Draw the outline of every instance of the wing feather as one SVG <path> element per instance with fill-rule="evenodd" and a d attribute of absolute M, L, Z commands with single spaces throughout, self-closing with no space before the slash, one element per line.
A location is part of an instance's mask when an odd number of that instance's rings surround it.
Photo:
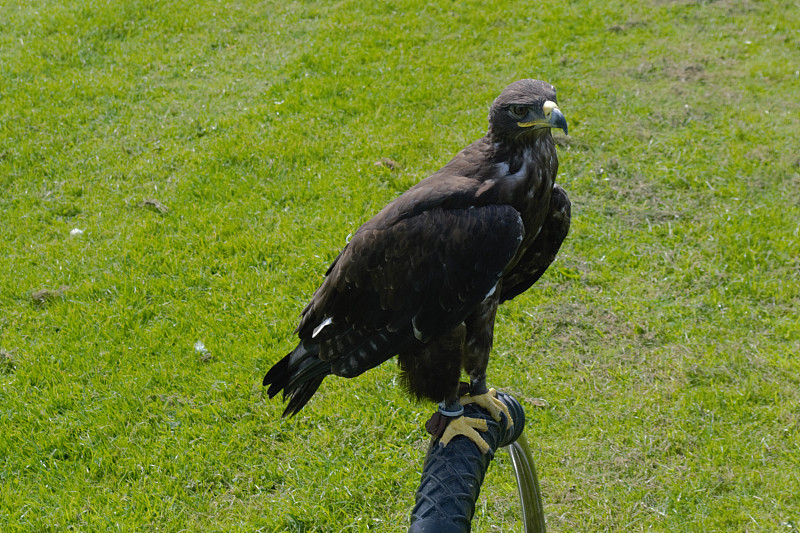
<path fill-rule="evenodd" d="M 539 233 L 534 240 L 521 255 L 515 266 L 504 275 L 500 302 L 507 301 L 526 291 L 540 278 L 555 259 L 556 255 L 570 228 L 571 216 L 571 205 L 567 194 L 560 186 L 555 185 L 551 199 L 550 209 Z"/>
<path fill-rule="evenodd" d="M 519 213 L 508 205 L 489 205 L 464 209 L 435 208 L 404 218 L 384 227 L 362 227 L 353 237 L 332 266 L 326 278 L 304 311 L 298 331 L 301 339 L 309 338 L 320 324 L 329 320 L 329 324 L 318 331 L 314 341 L 320 343 L 320 359 L 330 361 L 334 373 L 351 377 L 374 367 L 415 342 L 425 342 L 437 334 L 450 330 L 462 322 L 495 286 L 515 254 L 524 235 L 524 228 Z"/>

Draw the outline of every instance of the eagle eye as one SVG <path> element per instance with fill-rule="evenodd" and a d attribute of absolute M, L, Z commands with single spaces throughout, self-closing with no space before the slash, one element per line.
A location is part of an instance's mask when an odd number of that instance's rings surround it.
<path fill-rule="evenodd" d="M 520 119 L 527 115 L 529 109 L 525 106 L 519 105 L 512 105 L 509 107 L 509 111 L 514 118 Z"/>

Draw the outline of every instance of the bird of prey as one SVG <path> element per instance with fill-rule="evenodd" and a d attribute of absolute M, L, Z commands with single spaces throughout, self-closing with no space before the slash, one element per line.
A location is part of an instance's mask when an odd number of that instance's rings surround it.
<path fill-rule="evenodd" d="M 486 431 L 485 422 L 463 416 L 463 405 L 474 401 L 486 408 L 499 423 L 503 411 L 508 425 L 514 424 L 505 407 L 485 385 L 497 306 L 531 288 L 553 261 L 570 226 L 570 202 L 564 190 L 554 183 L 559 165 L 551 129 L 569 129 L 558 106 L 554 87 L 540 80 L 522 79 L 507 86 L 490 106 L 488 134 L 464 148 L 446 165 L 402 194 L 359 228 L 327 270 L 326 277 L 302 312 L 296 331 L 300 344 L 268 371 L 263 382 L 271 399 L 281 390 L 288 403 L 282 416 L 294 415 L 308 402 L 326 376 L 354 377 L 397 355 L 403 381 L 411 395 L 439 403 L 439 410 L 427 427 L 445 445 L 456 435 L 466 435 L 485 453 L 489 448 L 476 430 Z M 462 368 L 469 377 L 469 395 L 460 396 L 459 387 Z"/>

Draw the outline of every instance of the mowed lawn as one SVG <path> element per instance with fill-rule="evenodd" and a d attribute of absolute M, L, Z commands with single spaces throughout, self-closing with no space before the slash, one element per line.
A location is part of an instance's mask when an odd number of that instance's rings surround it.
<path fill-rule="evenodd" d="M 265 396 L 260 382 L 268 367 L 293 347 L 296 318 L 348 236 L 391 199 L 447 162 L 459 149 L 485 133 L 488 106 L 506 84 L 528 76 L 555 84 L 571 136 L 558 133 L 560 180 L 573 201 L 573 225 L 556 263 L 533 289 L 500 309 L 488 381 L 522 400 L 543 490 L 549 531 L 793 532 L 800 526 L 800 9 L 789 1 L 502 2 L 491 0 L 420 2 L 75 1 L 11 0 L 0 4 L 0 531 L 404 532 L 428 441 L 422 425 L 435 407 L 410 401 L 399 385 L 394 361 L 351 381 L 331 377 L 297 418 L 281 420 L 282 403 Z M 521 516 L 508 454 L 499 453 L 483 486 L 474 531 L 521 531 Z"/>

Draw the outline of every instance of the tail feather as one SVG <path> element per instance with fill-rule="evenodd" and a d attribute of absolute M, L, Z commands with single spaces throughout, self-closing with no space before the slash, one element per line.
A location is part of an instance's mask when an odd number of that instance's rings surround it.
<path fill-rule="evenodd" d="M 289 395 L 289 401 L 282 415 L 283 419 L 284 418 L 296 415 L 305 405 L 310 399 L 319 387 L 325 376 L 322 376 L 303 383 L 293 390 Z M 286 390 L 283 395 L 287 395 Z"/>
<path fill-rule="evenodd" d="M 330 363 L 318 359 L 319 349 L 318 345 L 301 342 L 297 347 L 274 365 L 266 374 L 263 381 L 263 386 L 269 386 L 267 393 L 271 399 L 283 390 L 283 400 L 290 399 L 283 413 L 283 417 L 292 416 L 299 412 L 317 390 L 324 378 L 332 373 Z"/>

